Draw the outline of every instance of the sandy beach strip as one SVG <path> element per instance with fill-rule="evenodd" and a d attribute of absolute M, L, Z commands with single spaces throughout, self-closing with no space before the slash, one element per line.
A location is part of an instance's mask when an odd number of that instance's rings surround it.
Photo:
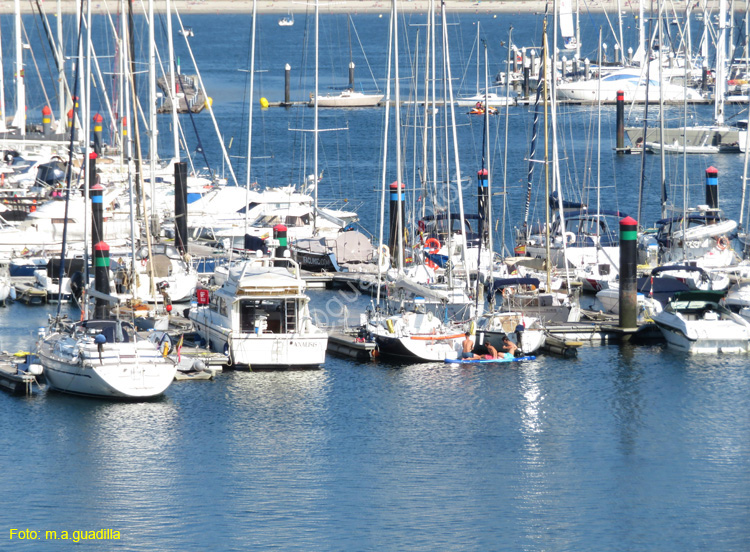
<path fill-rule="evenodd" d="M 476 13 L 544 13 L 547 2 L 540 0 L 449 0 L 445 2 L 447 12 Z M 180 14 L 200 14 L 251 13 L 253 3 L 249 0 L 173 0 L 172 4 Z M 329 2 L 320 0 L 320 13 L 382 13 L 391 11 L 392 3 L 386 0 L 345 0 Z M 306 4 L 300 0 L 261 0 L 257 2 L 257 13 L 285 13 L 289 12 L 300 14 L 313 11 L 315 3 L 311 0 Z M 581 12 L 617 12 L 617 0 L 589 0 L 585 4 L 581 3 Z M 430 2 L 424 0 L 399 1 L 398 8 L 401 13 L 426 12 Z M 96 1 L 92 3 L 92 13 L 116 13 L 121 5 L 119 1 Z M 58 1 L 54 0 L 46 0 L 39 3 L 44 13 L 51 17 L 56 13 Z M 621 4 L 623 11 L 638 12 L 638 0 L 622 0 Z M 61 5 L 62 13 L 75 13 L 76 1 L 62 0 Z M 0 14 L 13 14 L 15 4 L 6 0 L 0 3 Z M 38 9 L 35 2 L 21 2 L 22 13 L 37 13 Z M 154 4 L 155 11 L 161 13 L 165 11 L 165 1 L 159 1 Z M 143 0 L 143 7 L 141 12 L 145 10 L 147 3 Z M 718 6 L 718 0 L 708 4 Z M 552 2 L 549 2 L 549 10 L 552 11 Z"/>

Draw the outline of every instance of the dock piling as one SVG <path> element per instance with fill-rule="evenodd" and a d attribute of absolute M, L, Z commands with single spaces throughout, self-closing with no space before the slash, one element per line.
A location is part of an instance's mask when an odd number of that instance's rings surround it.
<path fill-rule="evenodd" d="M 619 301 L 620 305 L 619 318 L 619 327 L 624 330 L 637 328 L 637 221 L 628 216 L 620 221 L 620 260 Z"/>

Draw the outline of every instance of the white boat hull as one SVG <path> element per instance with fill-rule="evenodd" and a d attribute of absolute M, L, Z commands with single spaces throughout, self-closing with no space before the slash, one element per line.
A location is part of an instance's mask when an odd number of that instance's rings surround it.
<path fill-rule="evenodd" d="M 51 388 L 67 393 L 97 397 L 129 399 L 144 399 L 161 395 L 169 386 L 174 378 L 176 367 L 162 356 L 150 342 L 104 344 L 100 360 L 96 344 L 90 343 L 78 348 L 73 339 L 60 336 L 59 340 L 44 341 L 38 348 L 37 354 L 44 369 L 45 378 Z"/>
<path fill-rule="evenodd" d="M 317 103 L 318 107 L 372 107 L 377 106 L 384 96 L 383 94 L 366 94 L 355 92 L 344 92 L 339 95 L 333 96 L 329 95 L 317 97 Z M 311 105 L 314 105 L 314 98 L 311 98 Z"/>
<path fill-rule="evenodd" d="M 692 353 L 733 353 L 750 351 L 750 329 L 745 325 L 731 321 L 692 321 L 687 325 L 672 313 L 662 312 L 653 319 L 661 331 L 669 347 L 675 349 Z"/>
<path fill-rule="evenodd" d="M 255 334 L 244 334 L 230 331 L 226 328 L 208 324 L 201 320 L 200 309 L 193 313 L 191 317 L 197 330 L 207 342 L 212 351 L 227 354 L 230 364 L 254 367 L 296 367 L 319 366 L 324 364 L 328 337 L 323 331 L 307 334 L 277 334 L 273 333 Z"/>

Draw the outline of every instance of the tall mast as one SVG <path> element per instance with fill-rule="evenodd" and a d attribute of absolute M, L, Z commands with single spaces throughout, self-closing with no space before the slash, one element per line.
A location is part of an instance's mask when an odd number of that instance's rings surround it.
<path fill-rule="evenodd" d="M 26 109 L 25 102 L 25 84 L 23 58 L 22 29 L 20 0 L 14 0 L 15 16 L 15 61 L 16 99 L 16 110 L 13 121 L 12 126 L 19 128 L 20 135 L 25 136 Z"/>
<path fill-rule="evenodd" d="M 726 83 L 725 68 L 726 50 L 726 33 L 727 5 L 726 0 L 720 0 L 719 27 L 719 35 L 716 50 L 715 87 L 714 120 L 717 125 L 724 125 L 724 94 Z"/>
<path fill-rule="evenodd" d="M 315 0 L 314 19 L 314 43 L 315 51 L 314 56 L 315 60 L 314 83 L 314 172 L 313 176 L 314 192 L 313 227 L 313 232 L 317 233 L 318 190 L 319 179 L 318 178 L 318 143 L 319 121 L 318 103 L 319 89 L 319 0 Z"/>
<path fill-rule="evenodd" d="M 156 195 L 156 167 L 158 152 L 158 134 L 155 99 L 156 99 L 156 69 L 155 46 L 155 33 L 154 0 L 148 0 L 148 74 L 149 80 L 148 84 L 149 92 L 148 100 L 149 112 L 149 158 L 151 205 L 150 212 L 148 216 L 151 223 L 151 231 L 156 235 L 158 222 L 158 216 L 155 209 Z"/>
<path fill-rule="evenodd" d="M 399 274 L 403 274 L 404 266 L 404 235 L 405 221 L 402 220 L 404 206 L 402 205 L 403 197 L 401 190 L 403 179 L 401 136 L 400 108 L 401 104 L 400 97 L 400 83 L 398 58 L 399 50 L 398 32 L 397 1 L 393 0 L 393 16 L 392 20 L 393 30 L 393 38 L 395 62 L 394 63 L 394 92 L 395 106 L 394 127 L 396 138 L 397 199 L 398 203 L 397 209 L 398 217 L 397 226 L 398 232 L 397 247 L 398 251 L 397 266 Z"/>
<path fill-rule="evenodd" d="M 176 84 L 176 66 L 173 41 L 173 32 L 171 6 L 171 0 L 166 0 L 166 19 L 168 51 L 168 57 L 169 97 L 171 105 L 171 109 L 173 134 L 173 156 L 175 164 L 180 161 L 179 137 L 178 104 L 179 100 L 176 96 L 177 91 Z"/>
<path fill-rule="evenodd" d="M 250 221 L 248 220 L 249 212 L 249 196 L 251 181 L 252 153 L 253 104 L 254 104 L 254 84 L 255 50 L 256 16 L 257 18 L 257 1 L 253 0 L 252 7 L 251 38 L 251 48 L 250 53 L 251 57 L 250 64 L 250 81 L 248 119 L 247 155 L 246 170 L 246 188 L 245 211 L 245 230 L 247 233 L 247 227 Z"/>

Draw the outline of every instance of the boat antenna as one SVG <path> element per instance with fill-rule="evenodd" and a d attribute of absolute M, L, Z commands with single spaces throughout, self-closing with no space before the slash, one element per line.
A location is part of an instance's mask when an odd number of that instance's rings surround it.
<path fill-rule="evenodd" d="M 62 289 L 63 279 L 65 272 L 65 256 L 67 244 L 67 237 L 69 214 L 69 203 L 71 188 L 72 173 L 76 124 L 70 126 L 68 161 L 66 172 L 66 178 L 65 201 L 63 233 L 62 237 L 60 265 L 58 271 L 58 296 L 62 298 Z M 82 25 L 84 0 L 81 0 L 81 23 L 78 28 L 78 34 L 77 43 L 79 48 L 82 48 L 83 24 Z M 73 96 L 77 98 L 81 63 L 76 63 Z M 59 323 L 63 301 L 59 300 L 55 317 L 55 321 Z M 75 110 L 75 102 L 73 108 Z"/>

